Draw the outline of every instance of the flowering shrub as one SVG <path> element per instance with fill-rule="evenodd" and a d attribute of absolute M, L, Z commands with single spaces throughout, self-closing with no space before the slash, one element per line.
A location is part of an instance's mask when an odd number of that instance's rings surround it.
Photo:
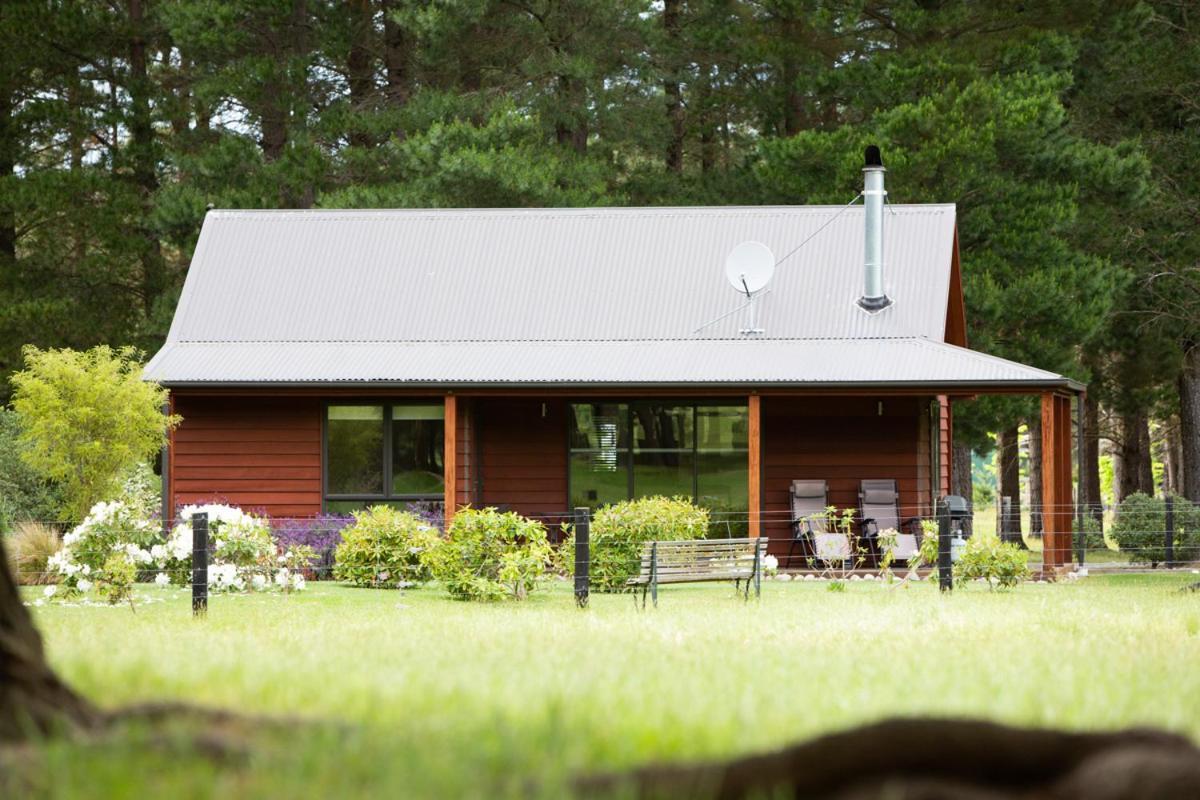
<path fill-rule="evenodd" d="M 479 509 L 465 508 L 455 514 L 441 543 L 423 553 L 423 559 L 435 577 L 455 599 L 494 601 L 509 597 L 520 600 L 535 590 L 552 554 L 545 527 L 541 522 L 524 518 L 514 512 L 502 513 L 493 508 Z"/>
<path fill-rule="evenodd" d="M 158 533 L 153 524 L 136 504 L 127 500 L 96 503 L 82 522 L 63 537 L 62 548 L 47 559 L 47 568 L 59 575 L 59 588 L 55 597 L 70 598 L 89 591 L 98 585 L 104 589 L 103 596 L 114 604 L 127 599 L 140 565 L 150 565 L 153 560 L 150 544 Z"/>
<path fill-rule="evenodd" d="M 335 551 L 334 578 L 361 586 L 381 588 L 397 588 L 429 580 L 429 570 L 422 560 L 423 553 L 438 545 L 439 538 L 436 529 L 414 514 L 384 505 L 378 505 L 354 513 L 354 523 L 341 531 L 342 541 Z"/>
<path fill-rule="evenodd" d="M 271 533 L 279 550 L 285 553 L 294 547 L 306 547 L 312 550 L 311 568 L 317 578 L 329 578 L 332 573 L 336 549 L 342 541 L 342 530 L 353 521 L 353 517 L 348 515 L 323 514 L 310 518 L 272 520 Z"/>
<path fill-rule="evenodd" d="M 762 571 L 765 576 L 770 577 L 777 575 L 779 563 L 777 557 L 770 555 L 765 555 L 762 562 Z"/>
<path fill-rule="evenodd" d="M 169 575 L 172 582 L 182 585 L 190 584 L 193 536 L 192 521 L 196 514 L 207 513 L 209 525 L 209 561 L 207 575 L 210 592 L 259 590 L 282 588 L 289 591 L 303 589 L 304 583 L 302 569 L 314 555 L 311 547 L 295 545 L 279 556 L 267 520 L 247 513 L 235 507 L 221 504 L 188 505 L 179 511 L 176 524 L 166 545 L 152 548 L 152 556 Z"/>

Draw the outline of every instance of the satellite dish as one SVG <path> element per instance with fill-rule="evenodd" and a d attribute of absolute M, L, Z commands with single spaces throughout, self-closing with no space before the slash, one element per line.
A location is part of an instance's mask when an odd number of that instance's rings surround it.
<path fill-rule="evenodd" d="M 770 248 L 760 242 L 746 241 L 736 246 L 728 255 L 726 261 L 726 276 L 735 289 L 749 296 L 763 289 L 770 281 L 773 275 L 776 260 Z"/>

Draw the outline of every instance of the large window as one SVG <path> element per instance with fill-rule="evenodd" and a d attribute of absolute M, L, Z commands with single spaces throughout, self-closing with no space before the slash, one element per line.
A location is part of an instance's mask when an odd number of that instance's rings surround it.
<path fill-rule="evenodd" d="M 325 481 L 325 506 L 329 512 L 344 512 L 379 503 L 395 502 L 398 506 L 414 500 L 442 500 L 444 488 L 443 446 L 444 442 L 444 407 L 440 405 L 387 404 L 328 405 L 326 414 Z"/>
<path fill-rule="evenodd" d="M 647 402 L 621 403 L 572 403 L 569 419 L 569 491 L 572 506 L 596 507 L 628 498 L 655 495 L 684 495 L 713 510 L 715 523 L 744 516 L 748 509 L 748 422 L 746 406 Z M 746 527 L 743 518 L 738 528 Z"/>

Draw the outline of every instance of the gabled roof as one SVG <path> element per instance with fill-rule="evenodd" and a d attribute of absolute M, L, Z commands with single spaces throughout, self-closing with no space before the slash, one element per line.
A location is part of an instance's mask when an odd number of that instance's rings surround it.
<path fill-rule="evenodd" d="M 167 342 L 146 368 L 146 377 L 168 385 L 375 383 L 403 385 L 640 384 L 950 385 L 1002 382 L 1034 386 L 1062 384 L 1060 376 L 944 344 L 955 226 L 953 205 L 892 206 L 885 217 L 885 289 L 895 303 L 880 313 L 866 314 L 855 302 L 862 292 L 863 214 L 861 207 L 636 208 L 408 211 L 213 211 L 207 216 Z M 781 259 L 769 292 L 760 298 L 758 323 L 767 333 L 753 341 L 738 336 L 747 318 L 741 311 L 697 333 L 696 329 L 745 302 L 724 279 L 724 255 L 746 239 L 764 242 Z"/>

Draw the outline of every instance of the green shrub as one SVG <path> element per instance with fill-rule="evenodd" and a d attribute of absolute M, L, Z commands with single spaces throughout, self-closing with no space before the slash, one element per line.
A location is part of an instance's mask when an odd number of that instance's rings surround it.
<path fill-rule="evenodd" d="M 415 514 L 385 505 L 377 505 L 353 514 L 354 522 L 341 531 L 342 541 L 336 548 L 333 572 L 335 579 L 356 585 L 383 588 L 394 588 L 424 582 L 430 578 L 429 570 L 421 558 L 432 548 L 437 546 L 439 539 L 436 529 Z"/>
<path fill-rule="evenodd" d="M 455 599 L 493 601 L 509 597 L 520 600 L 536 589 L 540 578 L 545 574 L 552 552 L 545 527 L 541 522 L 527 519 L 513 512 L 502 513 L 493 508 L 479 509 L 466 508 L 456 512 L 446 532 L 446 537 L 436 548 L 426 551 L 423 558 L 434 576 Z"/>
<path fill-rule="evenodd" d="M 1002 542 L 996 535 L 977 534 L 969 539 L 953 569 L 955 580 L 985 579 L 989 587 L 1010 588 L 1029 578 L 1026 552 L 1014 544 Z"/>
<path fill-rule="evenodd" d="M 16 529 L 18 523 L 26 521 L 43 521 L 58 520 L 62 499 L 59 491 L 54 484 L 42 478 L 27 464 L 22 456 L 24 446 L 20 441 L 23 425 L 20 414 L 0 407 L 0 534 L 8 533 Z"/>
<path fill-rule="evenodd" d="M 132 588 L 137 576 L 138 566 L 128 553 L 121 551 L 115 551 L 110 554 L 96 574 L 95 583 L 98 594 L 110 604 L 115 605 L 132 599 Z"/>
<path fill-rule="evenodd" d="M 114 349 L 102 345 L 83 352 L 66 349 L 44 351 L 30 345 L 23 348 L 25 368 L 9 377 L 14 390 L 12 406 L 21 415 L 21 457 L 30 468 L 62 489 L 62 514 L 73 520 L 81 519 L 96 502 L 116 494 L 124 477 L 137 463 L 154 458 L 165 442 L 167 434 L 180 420 L 161 413 L 167 401 L 167 390 L 143 380 L 137 352 L 131 348 Z"/>
<path fill-rule="evenodd" d="M 628 579 L 638 574 L 644 542 L 704 539 L 709 529 L 709 510 L 693 504 L 687 497 L 670 498 L 655 496 L 621 502 L 600 508 L 590 523 L 590 581 L 592 588 L 598 591 L 623 591 Z M 572 532 L 562 544 L 560 553 L 565 555 L 565 570 L 569 575 L 574 569 L 570 560 L 574 551 L 574 536 Z"/>
<path fill-rule="evenodd" d="M 57 582 L 57 573 L 49 569 L 48 560 L 61 548 L 61 540 L 56 530 L 45 524 L 34 522 L 20 522 L 12 534 L 5 537 L 5 546 L 10 562 L 11 569 L 19 584 L 30 585 L 41 585 Z"/>
<path fill-rule="evenodd" d="M 1082 518 L 1083 522 L 1084 542 L 1085 550 L 1089 552 L 1107 549 L 1107 544 L 1102 529 L 1101 521 L 1090 513 L 1085 513 Z M 1080 521 L 1077 517 L 1072 524 L 1074 535 L 1072 541 L 1072 549 L 1077 548 L 1080 528 Z"/>
<path fill-rule="evenodd" d="M 1148 563 L 1155 566 L 1165 560 L 1166 513 L 1164 500 L 1140 493 L 1127 496 L 1118 507 L 1111 534 L 1121 550 L 1127 553 L 1134 563 Z M 1200 510 L 1185 498 L 1175 496 L 1174 501 L 1174 557 L 1176 561 L 1189 561 L 1200 557 Z"/>

